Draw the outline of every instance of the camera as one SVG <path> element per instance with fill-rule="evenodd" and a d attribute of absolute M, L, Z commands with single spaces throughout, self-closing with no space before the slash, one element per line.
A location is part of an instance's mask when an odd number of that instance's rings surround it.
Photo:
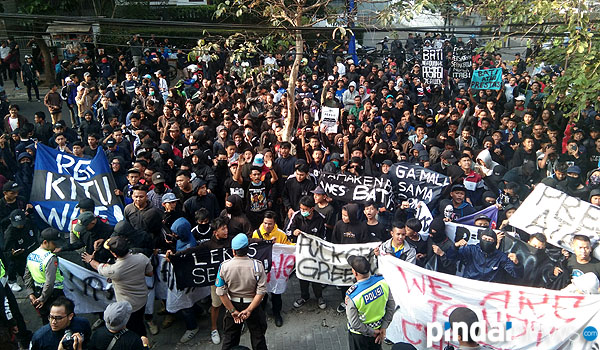
<path fill-rule="evenodd" d="M 74 338 L 72 330 L 68 329 L 66 330 L 65 331 L 65 335 L 61 343 L 63 347 L 63 349 L 68 350 L 74 349 L 74 344 L 75 338 Z M 83 334 L 80 334 L 81 339 L 83 342 Z"/>

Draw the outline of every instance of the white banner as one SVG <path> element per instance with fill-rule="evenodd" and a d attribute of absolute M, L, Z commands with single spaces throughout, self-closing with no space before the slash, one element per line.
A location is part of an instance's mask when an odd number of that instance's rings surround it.
<path fill-rule="evenodd" d="M 390 288 L 397 306 L 393 321 L 387 330 L 387 337 L 394 342 L 409 342 L 418 349 L 443 349 L 449 343 L 457 347 L 457 342 L 442 339 L 432 342 L 435 331 L 429 334 L 432 346 L 427 346 L 428 329 L 437 324 L 443 330 L 450 314 L 455 308 L 466 306 L 478 314 L 480 321 L 485 321 L 488 327 L 486 334 L 490 335 L 490 324 L 506 324 L 505 341 L 493 342 L 480 341 L 480 344 L 490 345 L 495 350 L 534 349 L 547 350 L 551 349 L 572 350 L 599 349 L 598 340 L 588 342 L 584 338 L 584 329 L 589 326 L 600 327 L 600 295 L 581 295 L 543 289 L 477 281 L 427 270 L 390 256 L 379 256 L 379 268 Z"/>
<path fill-rule="evenodd" d="M 339 108 L 333 108 L 325 106 L 321 106 L 321 124 L 327 126 L 325 133 L 337 133 L 339 116 L 340 111 Z"/>
<path fill-rule="evenodd" d="M 108 282 L 106 278 L 94 271 L 89 270 L 65 259 L 59 258 L 59 267 L 64 277 L 64 294 L 75 303 L 75 313 L 86 313 L 103 312 L 110 303 L 116 302 L 112 284 Z M 146 278 L 149 294 L 145 313 L 152 313 L 155 296 L 159 299 L 166 299 L 166 307 L 168 311 L 173 313 L 185 308 L 189 308 L 196 302 L 210 294 L 210 287 L 187 289 L 179 292 L 175 287 L 174 275 L 170 264 L 164 260 L 164 255 L 158 255 L 158 267 L 155 271 L 153 278 Z"/>
<path fill-rule="evenodd" d="M 409 201 L 411 205 L 416 211 L 415 217 L 421 222 L 422 227 L 419 233 L 423 240 L 427 241 L 429 237 L 429 229 L 430 225 L 433 220 L 433 217 L 426 203 L 422 201 L 415 200 L 413 201 Z"/>
<path fill-rule="evenodd" d="M 357 244 L 334 244 L 314 236 L 310 235 L 300 234 L 297 241 L 295 253 L 296 257 L 296 276 L 300 279 L 316 282 L 329 285 L 344 286 L 349 286 L 354 283 L 354 279 L 351 268 L 347 262 L 347 258 L 352 255 L 358 255 L 370 258 L 372 270 L 376 270 L 376 260 L 374 255 L 369 256 L 373 249 L 378 246 L 380 242 Z"/>
<path fill-rule="evenodd" d="M 275 243 L 272 249 L 272 264 L 271 269 L 267 275 L 267 291 L 276 294 L 281 294 L 286 291 L 287 281 L 295 266 L 295 246 Z"/>
<path fill-rule="evenodd" d="M 565 193 L 539 183 L 532 192 L 524 201 L 509 220 L 510 225 L 523 230 L 530 234 L 542 233 L 546 236 L 549 243 L 571 250 L 570 243 L 574 235 L 584 235 L 590 237 L 593 246 L 600 238 L 600 208 L 574 197 L 569 196 Z"/>

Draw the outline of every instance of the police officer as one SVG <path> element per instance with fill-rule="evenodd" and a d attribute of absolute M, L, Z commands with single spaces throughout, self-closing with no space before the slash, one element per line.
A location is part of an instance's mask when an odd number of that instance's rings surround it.
<path fill-rule="evenodd" d="M 44 324 L 48 324 L 48 317 L 50 310 L 50 306 L 54 300 L 63 295 L 63 277 L 58 266 L 58 258 L 53 252 L 57 247 L 56 243 L 60 238 L 60 232 L 53 228 L 46 228 L 41 233 L 41 238 L 42 242 L 39 247 L 27 256 L 27 269 L 24 277 L 26 289 L 28 293 L 31 304 L 38 310 Z"/>
<path fill-rule="evenodd" d="M 246 234 L 240 233 L 231 240 L 231 246 L 233 250 L 234 258 L 224 261 L 221 265 L 217 274 L 216 287 L 216 293 L 220 298 L 227 311 L 223 324 L 224 336 L 222 349 L 227 350 L 239 345 L 243 322 L 246 321 L 250 333 L 253 350 L 260 350 L 267 349 L 265 334 L 267 328 L 266 315 L 260 304 L 266 292 L 266 276 L 263 265 L 260 261 L 247 257 L 248 251 L 248 239 Z"/>
<path fill-rule="evenodd" d="M 352 272 L 357 282 L 348 289 L 346 293 L 346 313 L 348 321 L 349 339 L 349 350 L 381 349 L 381 344 L 385 338 L 386 334 L 386 329 L 392 320 L 395 307 L 395 303 L 393 299 L 388 285 L 381 275 L 370 275 L 370 265 L 367 259 L 362 256 L 350 256 L 347 261 L 352 268 Z"/>

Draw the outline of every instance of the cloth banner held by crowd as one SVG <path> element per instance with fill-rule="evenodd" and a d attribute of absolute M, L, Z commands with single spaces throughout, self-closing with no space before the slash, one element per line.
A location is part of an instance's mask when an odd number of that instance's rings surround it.
<path fill-rule="evenodd" d="M 490 206 L 470 215 L 459 218 L 453 221 L 454 222 L 467 225 L 474 225 L 475 218 L 480 215 L 486 215 L 490 220 L 490 228 L 496 228 L 498 219 L 498 208 L 494 205 L 490 205 Z"/>
<path fill-rule="evenodd" d="M 454 47 L 453 51 L 451 69 L 452 74 L 452 78 L 463 80 L 469 79 L 471 78 L 472 60 L 472 54 L 470 49 L 462 47 Z"/>
<path fill-rule="evenodd" d="M 418 165 L 407 163 L 409 162 L 400 162 L 395 164 L 391 167 L 388 175 L 391 182 L 395 201 L 398 203 L 405 200 L 416 200 L 425 202 L 431 208 L 438 200 L 443 191 L 450 183 L 450 178 L 446 176 Z"/>
<path fill-rule="evenodd" d="M 523 230 L 530 234 L 543 233 L 546 237 L 549 243 L 571 250 L 570 243 L 574 235 L 584 235 L 589 237 L 593 246 L 600 240 L 600 208 L 553 188 L 539 183 L 521 205 L 509 219 L 510 225 Z"/>
<path fill-rule="evenodd" d="M 351 268 L 347 262 L 347 258 L 352 255 L 364 256 L 370 260 L 373 273 L 377 268 L 375 256 L 371 251 L 381 243 L 377 242 L 360 244 L 334 244 L 314 236 L 306 234 L 299 234 L 296 246 L 296 276 L 300 279 L 329 285 L 344 286 L 348 286 L 354 284 L 354 279 Z"/>
<path fill-rule="evenodd" d="M 421 230 L 418 232 L 423 240 L 428 240 L 429 236 L 429 229 L 430 225 L 433 220 L 433 217 L 430 211 L 425 202 L 419 201 L 410 201 L 410 207 L 416 211 L 415 216 L 420 222 L 422 226 Z"/>
<path fill-rule="evenodd" d="M 212 250 L 198 247 L 193 247 L 179 253 L 170 257 L 171 262 L 173 265 L 177 283 L 176 285 L 179 290 L 192 287 L 201 287 L 214 285 L 220 264 L 225 260 L 233 258 L 233 254 L 231 249 L 220 248 Z M 248 257 L 261 261 L 264 265 L 266 273 L 270 271 L 272 260 L 272 251 L 273 243 L 264 242 L 250 243 L 249 248 Z"/>
<path fill-rule="evenodd" d="M 500 90 L 503 84 L 502 79 L 502 68 L 495 68 L 491 69 L 475 70 L 472 75 L 471 79 L 471 83 L 470 88 L 478 90 L 484 90 L 488 89 L 493 90 Z"/>
<path fill-rule="evenodd" d="M 100 147 L 93 159 L 78 158 L 70 154 L 53 149 L 38 143 L 35 164 L 35 169 L 31 196 L 30 200 L 39 215 L 50 225 L 64 232 L 68 232 L 72 221 L 78 217 L 79 209 L 75 207 L 81 199 L 88 198 L 93 199 L 96 205 L 95 214 L 107 219 L 109 224 L 114 226 L 118 222 L 124 219 L 122 203 L 119 197 L 114 194 L 116 186 L 104 152 Z"/>
<path fill-rule="evenodd" d="M 75 303 L 75 313 L 86 313 L 103 312 L 107 305 L 116 301 L 112 284 L 108 282 L 106 278 L 95 272 L 62 258 L 59 258 L 59 268 L 64 277 L 64 294 Z M 175 285 L 176 281 L 171 265 L 164 259 L 164 255 L 158 255 L 154 276 L 145 278 L 149 289 L 148 301 L 146 305 L 146 313 L 153 313 L 154 298 L 166 300 L 166 307 L 168 312 L 176 312 L 182 309 L 191 307 L 196 302 L 210 294 L 210 288 L 192 288 L 182 291 L 176 290 Z"/>
<path fill-rule="evenodd" d="M 469 307 L 478 314 L 480 320 L 485 321 L 490 326 L 501 324 L 507 328 L 505 341 L 491 344 L 485 341 L 480 343 L 494 346 L 494 349 L 570 349 L 574 350 L 591 349 L 598 344 L 586 341 L 583 337 L 583 330 L 589 325 L 599 326 L 600 322 L 600 296 L 573 294 L 550 290 L 471 280 L 460 277 L 427 270 L 388 255 L 379 257 L 379 268 L 390 288 L 397 305 L 397 311 L 387 331 L 387 337 L 394 342 L 405 342 L 413 344 L 418 350 L 429 349 L 443 350 L 447 343 L 444 339 L 433 342 L 432 346 L 427 347 L 427 331 L 428 323 L 440 324 L 443 330 L 450 313 L 457 307 Z M 511 322 L 510 327 L 504 322 Z"/>
<path fill-rule="evenodd" d="M 444 69 L 443 65 L 444 55 L 442 49 L 423 49 L 421 66 L 423 79 L 425 84 L 436 85 L 442 85 L 444 78 Z"/>
<path fill-rule="evenodd" d="M 318 182 L 330 198 L 344 202 L 354 202 L 364 204 L 371 200 L 375 201 L 381 207 L 385 207 L 389 209 L 393 209 L 393 202 L 392 197 L 393 195 L 391 181 L 385 178 L 369 176 L 357 176 L 349 174 L 335 174 L 322 172 L 320 176 Z"/>

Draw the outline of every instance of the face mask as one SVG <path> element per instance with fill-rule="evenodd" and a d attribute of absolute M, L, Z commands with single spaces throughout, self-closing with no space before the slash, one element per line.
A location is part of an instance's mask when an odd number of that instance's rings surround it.
<path fill-rule="evenodd" d="M 337 167 L 339 167 L 339 161 L 335 160 L 331 162 Z"/>
<path fill-rule="evenodd" d="M 231 214 L 234 210 L 233 211 L 233 207 L 226 207 L 226 209 L 227 213 Z"/>
<path fill-rule="evenodd" d="M 580 183 L 578 178 L 567 176 L 567 186 L 572 189 L 576 189 L 579 185 Z"/>
<path fill-rule="evenodd" d="M 198 230 L 201 232 L 207 232 L 209 230 L 210 224 L 199 224 L 198 226 Z"/>
<path fill-rule="evenodd" d="M 219 167 L 223 167 L 227 166 L 227 160 L 219 160 L 218 159 L 217 164 Z"/>
<path fill-rule="evenodd" d="M 310 215 L 310 211 L 303 211 L 301 210 L 300 212 L 303 217 L 308 217 Z"/>
<path fill-rule="evenodd" d="M 496 244 L 497 243 L 484 240 L 480 240 L 480 243 L 479 243 L 481 250 L 485 253 L 489 254 L 495 251 L 496 249 Z"/>
<path fill-rule="evenodd" d="M 154 91 L 150 91 L 149 94 L 150 96 L 154 96 Z"/>

